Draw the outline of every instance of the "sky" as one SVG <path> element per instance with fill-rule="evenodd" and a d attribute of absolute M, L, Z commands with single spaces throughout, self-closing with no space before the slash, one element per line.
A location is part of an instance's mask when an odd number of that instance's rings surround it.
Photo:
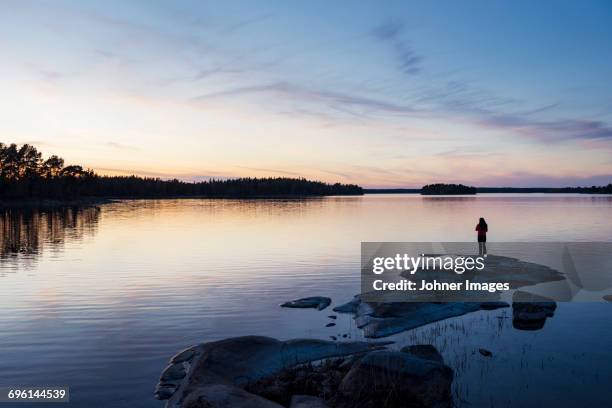
<path fill-rule="evenodd" d="M 357 184 L 367 187 L 419 187 L 427 183 L 448 182 L 484 186 L 568 186 L 612 183 L 612 3 L 608 1 L 387 1 L 383 2 L 275 1 L 5 1 L 0 7 L 0 142 L 34 144 L 47 156 L 54 154 L 103 174 L 128 174 L 188 180 L 250 176 L 287 176 Z"/>

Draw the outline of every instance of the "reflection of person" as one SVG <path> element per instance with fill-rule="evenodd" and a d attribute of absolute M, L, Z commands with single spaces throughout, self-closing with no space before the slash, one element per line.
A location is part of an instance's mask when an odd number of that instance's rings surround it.
<path fill-rule="evenodd" d="M 487 252 L 486 247 L 486 235 L 488 230 L 488 226 L 484 218 L 480 217 L 478 225 L 477 223 L 475 230 L 477 231 L 477 239 L 479 247 L 479 256 L 486 256 Z"/>

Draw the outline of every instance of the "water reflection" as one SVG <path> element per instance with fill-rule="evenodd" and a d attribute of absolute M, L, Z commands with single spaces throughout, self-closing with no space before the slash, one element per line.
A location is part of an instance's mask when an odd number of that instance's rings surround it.
<path fill-rule="evenodd" d="M 557 308 L 557 303 L 551 299 L 541 296 L 518 290 L 513 295 L 513 301 L 512 305 L 513 317 L 512 326 L 518 330 L 533 331 L 543 329 L 547 318 L 552 318 Z"/>
<path fill-rule="evenodd" d="M 67 208 L 37 209 L 33 208 L 23 209 L 0 209 L 0 260 L 3 266 L 8 266 L 12 268 L 16 266 L 25 267 L 31 266 L 46 249 L 53 251 L 61 250 L 67 242 L 80 241 L 86 236 L 95 234 L 101 210 L 97 207 L 71 207 Z"/>
<path fill-rule="evenodd" d="M 480 196 L 467 200 L 427 199 L 408 195 L 392 196 L 334 197 L 304 200 L 128 200 L 92 208 L 1 212 L 0 274 L 11 272 L 0 280 L 0 385 L 62 383 L 72 387 L 70 407 L 159 408 L 151 392 L 170 356 L 192 344 L 251 334 L 285 339 L 306 337 L 323 339 L 344 334 L 357 341 L 364 337 L 350 315 L 338 315 L 335 327 L 326 327 L 328 312 L 280 309 L 279 303 L 296 298 L 318 295 L 333 298 L 333 307 L 349 301 L 360 289 L 360 242 L 396 241 L 401 242 L 475 241 L 474 225 L 481 215 L 489 222 L 491 242 L 528 241 L 608 241 L 612 235 L 612 213 L 612 197 L 595 200 L 585 195 L 568 198 L 549 195 L 545 197 Z M 606 406 L 601 389 L 610 389 L 612 328 L 609 303 L 559 303 L 553 319 L 548 318 L 543 331 L 513 330 L 513 310 L 479 311 L 392 336 L 398 350 L 402 345 L 432 343 L 443 353 L 445 359 L 455 370 L 460 406 L 526 406 L 546 396 L 545 406 Z M 479 347 L 493 352 L 493 358 L 480 357 Z M 556 395 L 541 392 L 549 389 L 560 390 Z"/>

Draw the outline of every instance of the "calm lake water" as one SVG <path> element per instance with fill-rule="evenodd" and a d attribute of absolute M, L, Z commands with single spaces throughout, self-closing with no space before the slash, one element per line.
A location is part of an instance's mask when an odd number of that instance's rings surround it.
<path fill-rule="evenodd" d="M 327 338 L 343 334 L 361 340 L 361 334 L 349 316 L 339 316 L 337 327 L 325 328 L 331 308 L 325 311 L 283 309 L 278 306 L 282 301 L 319 294 L 333 298 L 332 307 L 350 300 L 359 290 L 360 241 L 474 241 L 474 226 L 481 215 L 488 219 L 490 241 L 610 241 L 612 237 L 612 196 L 532 195 L 480 195 L 476 197 L 426 197 L 406 195 L 376 195 L 298 200 L 176 200 L 126 201 L 93 208 L 45 211 L 4 210 L 0 216 L 0 385 L 67 385 L 71 387 L 71 407 L 161 407 L 151 394 L 168 357 L 189 345 L 234 336 L 253 334 L 282 338 L 305 337 Z M 423 341 L 435 344 L 455 371 L 454 393 L 457 406 L 609 406 L 612 387 L 612 303 L 563 303 L 540 331 L 523 331 L 513 328 L 510 309 L 480 312 L 430 325 L 389 338 L 398 342 L 394 347 Z M 484 358 L 476 351 L 480 346 L 493 351 L 493 358 Z"/>

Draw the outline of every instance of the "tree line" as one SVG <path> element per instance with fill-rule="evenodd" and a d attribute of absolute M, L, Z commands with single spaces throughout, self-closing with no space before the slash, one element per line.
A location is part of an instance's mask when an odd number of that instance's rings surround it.
<path fill-rule="evenodd" d="M 607 184 L 609 185 L 603 186 L 577 187 L 544 188 L 526 188 L 504 187 L 480 187 L 476 189 L 480 193 L 569 193 L 592 194 L 612 194 L 612 183 Z"/>
<path fill-rule="evenodd" d="M 63 200 L 89 197 L 144 198 L 194 196 L 222 198 L 258 197 L 322 196 L 327 195 L 360 195 L 364 193 L 361 187 L 351 184 L 331 184 L 299 178 L 242 178 L 223 180 L 211 180 L 199 182 L 187 182 L 176 179 L 171 180 L 134 176 L 102 176 L 79 165 L 65 165 L 64 160 L 54 154 L 45 160 L 42 155 L 33 145 L 25 144 L 19 147 L 15 144 L 6 145 L 0 142 L 0 199 L 46 199 Z"/>
<path fill-rule="evenodd" d="M 592 194 L 612 194 L 612 183 L 605 186 L 575 187 L 545 188 L 525 188 L 503 187 L 477 187 L 467 186 L 460 184 L 439 184 L 430 184 L 422 187 L 420 191 L 421 195 L 453 195 L 457 194 L 466 195 L 471 195 L 479 193 L 569 193 Z M 366 189 L 366 193 L 370 192 Z"/>
<path fill-rule="evenodd" d="M 445 184 L 440 183 L 436 184 L 429 184 L 422 187 L 420 193 L 423 195 L 473 195 L 477 193 L 477 189 L 472 186 L 468 186 L 461 184 Z"/>

